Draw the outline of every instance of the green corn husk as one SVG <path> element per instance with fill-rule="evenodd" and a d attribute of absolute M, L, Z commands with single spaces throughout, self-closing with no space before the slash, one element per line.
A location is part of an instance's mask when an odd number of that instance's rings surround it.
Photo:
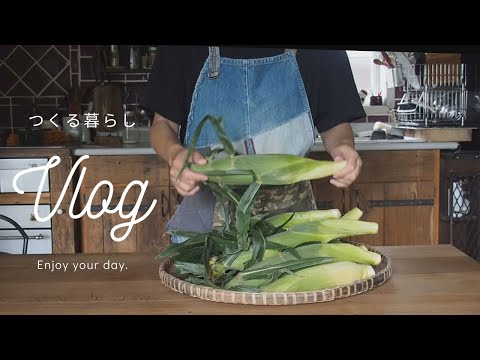
<path fill-rule="evenodd" d="M 378 223 L 355 220 L 335 219 L 327 219 L 321 221 L 301 224 L 294 226 L 286 231 L 267 237 L 267 241 L 272 242 L 290 247 L 295 247 L 301 244 L 311 242 L 317 242 L 326 243 L 336 238 L 346 237 L 358 235 L 375 234 L 378 232 Z"/>
<path fill-rule="evenodd" d="M 312 210 L 300 212 L 287 212 L 263 219 L 275 227 L 279 227 L 283 224 L 286 224 L 281 228 L 287 229 L 299 224 L 327 219 L 337 219 L 341 217 L 341 212 L 337 209 L 330 209 L 326 210 Z M 260 215 L 253 216 L 251 220 L 256 220 L 260 219 L 265 215 Z"/>
<path fill-rule="evenodd" d="M 240 253 L 230 265 L 225 265 L 226 268 L 241 271 L 244 269 L 244 265 L 252 258 L 252 248 L 247 249 L 249 250 L 241 251 Z M 263 259 L 265 260 L 278 255 L 278 251 L 277 250 L 269 249 L 265 249 L 264 256 L 263 254 Z"/>
<path fill-rule="evenodd" d="M 247 270 L 240 272 L 231 280 L 226 284 L 225 288 L 229 289 L 241 287 L 252 287 L 253 285 L 252 281 L 257 280 L 266 284 L 278 279 L 283 273 L 291 273 L 295 271 L 334 261 L 332 258 L 309 258 L 307 259 L 295 259 L 275 264 L 270 264 L 261 262 L 254 265 Z"/>
<path fill-rule="evenodd" d="M 323 178 L 332 175 L 345 167 L 346 161 L 336 161 L 316 160 L 299 156 L 287 154 L 257 154 L 253 155 L 238 155 L 224 159 L 217 159 L 211 160 L 205 165 L 190 164 L 191 171 L 202 173 L 208 176 L 208 181 L 218 183 L 233 185 L 249 185 L 254 182 L 258 182 L 265 185 L 283 185 L 292 184 L 301 181 Z"/>
<path fill-rule="evenodd" d="M 348 220 L 358 220 L 362 217 L 363 213 L 357 206 L 346 213 L 341 217 L 341 219 Z"/>
<path fill-rule="evenodd" d="M 330 257 L 335 258 L 336 261 L 349 261 L 359 263 L 361 264 L 376 265 L 380 264 L 381 260 L 381 255 L 375 252 L 366 250 L 352 244 L 344 243 L 327 243 L 325 244 L 310 244 L 297 247 L 290 253 L 286 252 L 283 256 L 284 260 L 292 259 L 296 257 L 302 258 L 323 257 Z"/>
<path fill-rule="evenodd" d="M 372 251 L 366 250 L 351 244 L 343 243 L 327 243 L 325 244 L 319 243 L 302 245 L 288 251 L 277 252 L 275 255 L 271 255 L 259 262 L 256 266 L 262 266 L 273 265 L 300 258 L 300 259 L 315 258 L 319 257 L 324 258 L 332 258 L 336 261 L 349 261 L 361 264 L 376 265 L 380 264 L 381 260 L 381 255 Z"/>
<path fill-rule="evenodd" d="M 364 251 L 369 251 L 367 247 L 365 245 L 361 244 L 360 244 L 357 246 L 361 249 L 366 250 Z"/>
<path fill-rule="evenodd" d="M 292 226 L 308 222 L 312 222 L 320 220 L 340 218 L 341 214 L 338 209 L 330 209 L 326 210 L 314 210 L 302 212 L 290 212 L 284 213 L 267 218 L 265 220 L 275 227 L 285 224 L 282 228 L 287 229 Z M 246 262 L 250 260 L 252 256 L 252 250 L 250 249 L 240 253 L 230 265 L 225 264 L 227 268 L 242 271 Z M 342 219 L 357 220 L 362 216 L 362 212 L 359 208 L 354 208 L 341 217 Z M 279 250 L 267 249 L 266 248 L 262 261 L 279 256 Z M 251 218 L 253 220 L 260 220 L 264 215 L 257 215 Z M 285 223 L 290 217 L 291 219 L 286 225 Z M 338 237 L 337 233 L 334 238 Z"/>
<path fill-rule="evenodd" d="M 336 287 L 346 285 L 369 278 L 375 275 L 375 271 L 371 265 L 359 264 L 352 262 L 345 261 L 343 262 L 336 262 L 318 265 L 303 269 L 298 271 L 293 274 L 287 274 L 275 281 L 261 287 L 262 292 L 290 292 L 313 291 Z"/>

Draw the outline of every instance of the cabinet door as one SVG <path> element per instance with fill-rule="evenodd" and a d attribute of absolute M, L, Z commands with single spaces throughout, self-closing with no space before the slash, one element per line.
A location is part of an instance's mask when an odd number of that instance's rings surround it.
<path fill-rule="evenodd" d="M 75 233 L 75 221 L 69 216 L 69 211 L 70 203 L 61 203 L 57 211 L 52 217 L 52 233 L 53 249 L 53 253 L 72 253 L 76 252 Z"/>
<path fill-rule="evenodd" d="M 348 190 L 346 189 L 341 189 L 336 187 L 329 182 L 329 178 L 324 178 L 322 179 L 316 179 L 311 181 L 315 197 L 316 204 L 318 209 L 338 209 L 343 214 L 348 211 L 349 203 L 346 194 Z"/>
<path fill-rule="evenodd" d="M 181 203 L 182 199 L 181 195 L 179 195 L 175 188 L 172 185 L 170 188 L 170 218 L 175 213 L 177 206 Z"/>
<path fill-rule="evenodd" d="M 104 213 L 100 218 L 92 219 L 86 214 L 79 219 L 81 226 L 81 253 L 104 253 L 104 238 L 103 219 Z M 98 214 L 101 208 L 102 196 L 102 191 L 100 188 L 93 196 L 91 213 L 94 215 Z M 82 212 L 92 194 L 93 188 L 89 187 L 85 188 L 79 199 L 79 207 L 77 213 Z"/>
<path fill-rule="evenodd" d="M 417 182 L 389 183 L 385 184 L 385 199 L 392 200 L 426 200 L 425 205 L 417 204 L 410 206 L 387 206 L 384 208 L 385 214 L 385 245 L 428 245 L 436 243 L 434 235 L 434 205 L 428 205 L 428 201 L 434 201 L 434 191 L 433 182 L 425 181 L 427 182 Z"/>
<path fill-rule="evenodd" d="M 137 247 L 137 252 L 150 252 L 155 253 L 160 252 L 162 248 L 170 243 L 170 238 L 166 232 L 165 226 L 170 216 L 170 189 L 166 186 L 160 186 L 156 187 L 148 187 L 142 201 L 142 211 L 138 212 L 138 219 L 146 213 L 155 199 L 157 202 L 151 213 L 146 218 L 136 225 Z M 140 189 L 137 189 L 137 199 L 140 194 Z"/>
<path fill-rule="evenodd" d="M 111 231 L 113 227 L 119 224 L 125 224 L 131 221 L 131 218 L 123 219 L 118 212 L 112 213 L 104 213 L 102 216 L 103 220 L 104 244 L 104 253 L 129 252 L 135 252 L 137 249 L 137 228 L 135 225 L 130 228 L 128 226 L 122 227 L 114 232 L 114 235 L 118 238 L 124 235 L 129 230 L 128 236 L 124 240 L 116 241 L 111 237 Z M 131 213 L 131 209 L 135 204 L 137 200 L 137 195 L 135 187 L 131 187 L 128 192 L 127 192 L 123 202 L 123 214 L 128 217 Z M 109 204 L 109 207 L 116 208 L 120 201 L 125 188 L 119 187 L 114 187 L 112 199 Z M 102 187 L 102 199 L 108 199 L 110 190 L 107 186 Z"/>
<path fill-rule="evenodd" d="M 375 246 L 380 246 L 384 245 L 384 232 L 385 226 L 384 211 L 384 207 L 371 207 L 369 203 L 373 200 L 384 200 L 384 184 L 380 183 L 369 183 L 365 184 L 353 184 L 350 193 L 351 208 L 357 207 L 364 212 L 360 220 L 365 221 L 375 222 L 379 225 L 378 233 L 373 235 L 363 235 L 352 237 L 351 240 L 357 242 L 363 243 Z"/>

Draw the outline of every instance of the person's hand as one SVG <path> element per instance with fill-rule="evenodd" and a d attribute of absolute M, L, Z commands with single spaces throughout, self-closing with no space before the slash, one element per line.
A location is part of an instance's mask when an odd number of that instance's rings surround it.
<path fill-rule="evenodd" d="M 200 183 L 209 179 L 206 175 L 194 172 L 187 168 L 183 171 L 180 178 L 177 178 L 183 166 L 188 153 L 187 149 L 181 146 L 180 146 L 174 150 L 170 163 L 170 180 L 179 194 L 182 196 L 191 196 L 198 192 Z M 190 162 L 200 165 L 205 165 L 207 161 L 198 151 L 192 151 L 190 158 Z"/>
<path fill-rule="evenodd" d="M 344 144 L 336 147 L 332 152 L 332 156 L 334 159 L 334 161 L 346 161 L 347 165 L 341 170 L 334 174 L 332 180 L 331 178 L 330 183 L 337 187 L 342 188 L 350 186 L 354 182 L 358 176 L 360 172 L 362 164 L 361 158 L 358 153 L 353 147 L 349 145 Z"/>

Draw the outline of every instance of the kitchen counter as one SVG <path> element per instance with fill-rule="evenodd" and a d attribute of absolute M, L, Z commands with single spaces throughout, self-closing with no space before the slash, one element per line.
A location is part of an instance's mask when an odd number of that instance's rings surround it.
<path fill-rule="evenodd" d="M 422 139 L 410 138 L 399 140 L 371 140 L 363 138 L 355 138 L 356 150 L 361 151 L 390 150 L 410 150 L 451 149 L 457 149 L 459 143 L 455 142 L 428 142 Z M 154 155 L 157 153 L 151 148 L 149 143 L 141 143 L 137 144 L 126 144 L 114 147 L 110 147 L 95 145 L 83 145 L 71 148 L 74 156 L 93 155 Z M 311 152 L 322 152 L 325 150 L 322 140 L 317 138 Z"/>
<path fill-rule="evenodd" d="M 363 294 L 330 302 L 304 305 L 274 306 L 239 305 L 218 303 L 197 299 L 173 291 L 160 282 L 158 272 L 159 262 L 155 260 L 153 254 L 130 253 L 102 254 L 22 255 L 0 255 L 0 314 L 480 314 L 480 264 L 450 245 L 432 246 L 404 246 L 378 247 L 392 257 L 393 275 L 386 283 Z M 97 270 L 73 270 L 73 263 L 99 263 Z M 46 263 L 67 266 L 66 271 L 38 269 L 38 260 L 43 260 L 42 269 Z M 113 263 L 124 263 L 123 270 L 102 269 L 104 263 L 111 267 Z"/>

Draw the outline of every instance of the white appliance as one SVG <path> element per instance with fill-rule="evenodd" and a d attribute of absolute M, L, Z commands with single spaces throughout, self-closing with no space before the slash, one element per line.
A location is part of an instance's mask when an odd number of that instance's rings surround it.
<path fill-rule="evenodd" d="M 53 246 L 52 239 L 52 227 L 51 218 L 47 221 L 40 221 L 35 217 L 34 210 L 34 204 L 5 204 L 0 206 L 0 214 L 6 216 L 14 221 L 25 231 L 28 236 L 28 254 L 51 254 Z M 13 185 L 13 179 L 17 173 L 25 169 L 46 165 L 49 159 L 45 158 L 9 158 L 7 159 L 0 159 L 0 193 L 15 193 Z M 13 254 L 22 254 L 23 246 L 24 239 L 20 232 L 11 224 L 7 221 L 0 219 L 0 252 L 5 252 Z M 43 170 L 26 174 L 20 177 L 17 182 L 18 188 L 28 193 L 37 193 L 43 173 Z M 51 211 L 49 204 L 42 204 L 38 206 L 39 217 L 45 218 Z M 50 187 L 48 176 L 40 192 L 50 192 Z"/>

